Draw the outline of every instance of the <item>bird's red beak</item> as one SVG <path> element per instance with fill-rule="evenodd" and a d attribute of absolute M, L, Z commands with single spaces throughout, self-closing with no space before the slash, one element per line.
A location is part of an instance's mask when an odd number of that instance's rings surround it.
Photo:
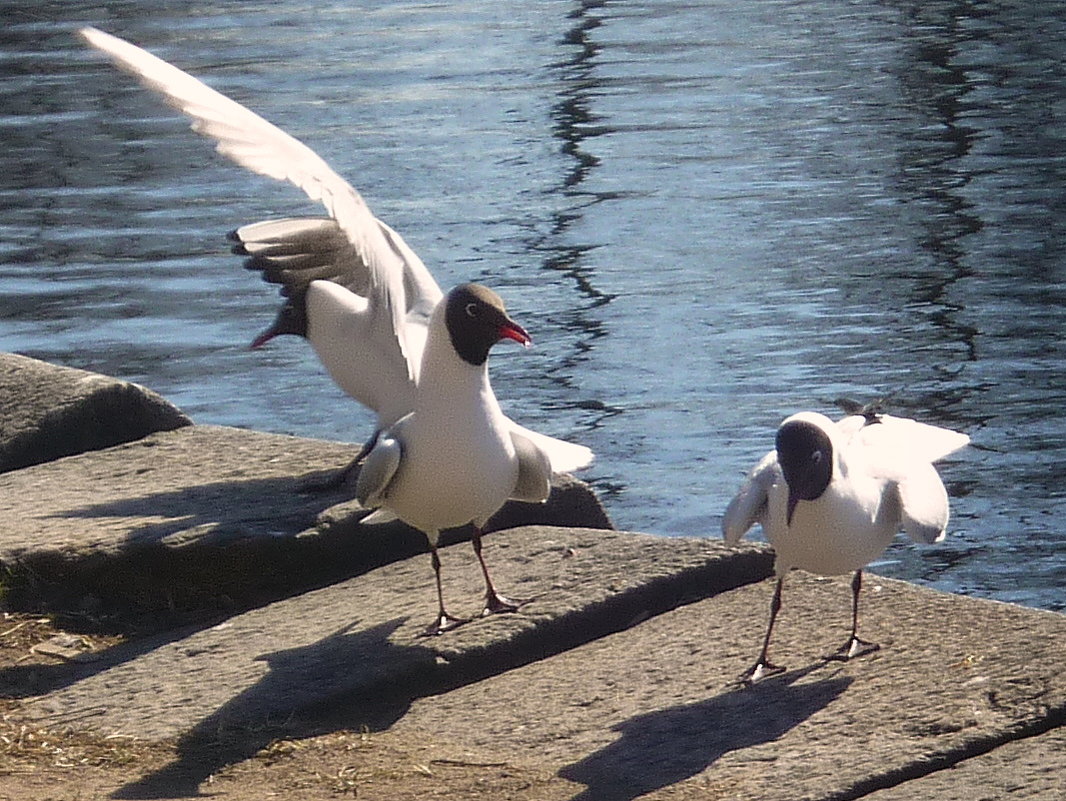
<path fill-rule="evenodd" d="M 265 345 L 269 341 L 278 335 L 277 326 L 271 326 L 255 338 L 248 348 L 253 349 L 258 349 Z"/>
<path fill-rule="evenodd" d="M 522 327 L 512 321 L 508 321 L 500 325 L 498 332 L 501 339 L 510 339 L 519 343 L 528 348 L 532 343 L 531 337 L 528 334 Z"/>

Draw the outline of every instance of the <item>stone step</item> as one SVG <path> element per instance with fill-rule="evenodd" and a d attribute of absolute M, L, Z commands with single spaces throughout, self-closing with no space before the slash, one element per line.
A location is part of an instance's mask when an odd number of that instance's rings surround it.
<path fill-rule="evenodd" d="M 823 659 L 846 638 L 850 619 L 850 581 L 795 572 L 789 577 L 771 654 L 788 672 L 743 689 L 734 680 L 753 661 L 762 636 L 772 589 L 770 551 L 756 544 L 732 549 L 713 541 L 584 529 L 529 527 L 498 532 L 487 539 L 486 556 L 503 592 L 532 599 L 519 613 L 478 619 L 440 637 L 420 636 L 434 610 L 432 572 L 425 554 L 389 564 L 346 581 L 228 618 L 212 628 L 190 629 L 118 646 L 16 712 L 30 724 L 110 736 L 175 740 L 177 761 L 123 789 L 114 797 L 154 797 L 160 793 L 195 793 L 213 772 L 252 756 L 271 743 L 342 730 L 388 731 L 401 741 L 433 743 L 435 761 L 522 763 L 522 755 L 584 788 L 576 800 L 699 797 L 819 799 L 914 797 L 981 798 L 986 786 L 1013 787 L 1020 798 L 1052 798 L 1061 773 L 1061 726 L 1066 719 L 1066 677 L 1061 670 L 1065 615 L 946 594 L 869 574 L 864 591 L 861 632 L 882 649 L 844 664 Z M 447 601 L 460 615 L 477 613 L 482 585 L 471 549 L 465 543 L 442 550 Z"/>
<path fill-rule="evenodd" d="M 341 704 L 356 714 L 362 703 L 335 699 L 400 697 L 442 691 L 575 647 L 691 600 L 762 578 L 770 573 L 769 551 L 754 545 L 734 550 L 717 541 L 666 538 L 605 530 L 535 526 L 500 531 L 485 538 L 485 555 L 499 587 L 509 596 L 529 600 L 518 613 L 478 618 L 438 637 L 423 634 L 435 615 L 436 601 L 430 559 L 423 553 L 347 580 L 236 615 L 209 628 L 182 630 L 118 646 L 93 663 L 77 667 L 84 677 L 26 706 L 26 712 L 43 725 L 154 739 L 207 737 L 225 729 L 258 729 L 326 705 Z M 454 614 L 476 617 L 481 608 L 483 585 L 476 559 L 467 543 L 441 549 L 446 599 Z"/>
<path fill-rule="evenodd" d="M 350 461 L 357 449 L 351 445 L 205 425 L 189 425 L 102 450 L 97 450 L 0 474 L 0 563 L 8 572 L 8 607 L 117 612 L 134 614 L 243 607 L 354 575 L 390 561 L 426 551 L 425 536 L 402 523 L 362 526 L 357 521 L 366 514 L 351 498 L 352 482 L 329 492 L 307 491 Z M 491 522 L 490 528 L 545 524 L 611 528 L 611 522 L 589 487 L 566 475 L 555 477 L 551 498 L 544 504 L 508 503 Z M 446 533 L 443 542 L 453 542 L 469 535 L 461 530 Z"/>
<path fill-rule="evenodd" d="M 528 753 L 557 774 L 587 788 L 573 799 L 604 801 L 639 798 L 820 799 L 921 799 L 1063 798 L 1062 724 L 1066 723 L 1066 675 L 1062 669 L 1066 626 L 1065 615 L 945 594 L 869 574 L 862 612 L 862 634 L 882 645 L 878 652 L 843 664 L 822 659 L 846 639 L 850 622 L 850 592 L 847 578 L 824 579 L 797 572 L 788 577 L 771 655 L 790 670 L 746 689 L 733 680 L 754 661 L 764 631 L 773 581 L 742 585 L 543 660 L 437 695 L 398 701 L 374 725 L 385 726 L 402 742 L 432 736 L 437 759 L 504 761 Z M 332 726 L 358 726 L 363 718 L 356 704 L 332 718 Z"/>

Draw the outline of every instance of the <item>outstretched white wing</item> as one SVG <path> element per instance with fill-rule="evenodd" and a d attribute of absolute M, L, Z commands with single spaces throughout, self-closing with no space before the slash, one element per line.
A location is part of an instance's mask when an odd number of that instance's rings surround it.
<path fill-rule="evenodd" d="M 138 77 L 145 85 L 163 95 L 170 104 L 193 118 L 192 129 L 217 141 L 216 150 L 253 172 L 293 183 L 313 200 L 321 202 L 344 234 L 367 273 L 366 282 L 372 313 L 380 317 L 380 324 L 390 325 L 401 357 L 411 364 L 404 336 L 404 320 L 408 307 L 405 282 L 436 286 L 424 266 L 396 233 L 376 219 L 357 191 L 331 169 L 313 150 L 251 111 L 202 83 L 197 79 L 131 43 L 94 28 L 83 28 L 78 32 L 91 45 L 106 53 L 117 65 Z"/>
<path fill-rule="evenodd" d="M 558 473 L 569 473 L 588 467 L 594 460 L 594 455 L 591 449 L 585 446 L 569 442 L 534 431 L 508 419 L 508 424 L 513 436 L 522 436 L 547 455 L 553 472 Z"/>
<path fill-rule="evenodd" d="M 173 106 L 193 118 L 192 129 L 217 141 L 216 150 L 251 171 L 296 185 L 312 199 L 323 203 L 331 218 L 274 220 L 245 226 L 232 233 L 250 259 L 249 266 L 261 271 L 266 279 L 283 285 L 285 294 L 325 279 L 367 299 L 365 308 L 354 297 L 348 305 L 371 317 L 367 330 L 384 333 L 388 352 L 355 359 L 349 349 L 338 350 L 319 342 L 311 342 L 332 375 L 347 392 L 388 419 L 393 410 L 373 401 L 365 386 L 382 383 L 384 374 L 401 359 L 409 382 L 417 382 L 426 323 L 443 294 L 430 272 L 397 232 L 373 216 L 362 197 L 310 148 L 248 109 L 205 85 L 199 80 L 137 46 L 89 26 L 78 31 L 85 40 L 161 95 Z M 558 440 L 512 424 L 516 433 L 527 437 L 548 454 L 555 471 L 572 471 L 588 465 L 593 459 L 590 449 Z M 398 390 L 389 396 L 402 406 L 407 394 Z"/>
<path fill-rule="evenodd" d="M 901 519 L 903 529 L 914 542 L 932 544 L 944 540 L 949 517 L 949 500 L 946 489 L 933 464 L 925 463 L 912 466 L 908 474 L 897 482 L 896 487 L 900 503 Z"/>
<path fill-rule="evenodd" d="M 904 530 L 913 541 L 930 545 L 944 538 L 949 516 L 949 501 L 946 489 L 933 463 L 962 448 L 970 441 L 967 435 L 905 418 L 881 415 L 876 422 L 864 426 L 856 434 L 852 444 L 861 447 L 863 458 L 871 475 L 886 480 L 894 487 L 895 499 L 899 504 L 900 519 Z"/>
<path fill-rule="evenodd" d="M 872 464 L 884 463 L 917 462 L 933 463 L 962 448 L 969 442 L 969 436 L 954 431 L 905 418 L 881 415 L 876 422 L 865 425 L 856 434 Z M 842 423 L 853 418 L 843 418 Z"/>

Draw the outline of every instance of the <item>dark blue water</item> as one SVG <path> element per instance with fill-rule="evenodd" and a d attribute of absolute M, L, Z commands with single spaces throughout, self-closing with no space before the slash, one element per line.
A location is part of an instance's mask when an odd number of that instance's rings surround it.
<path fill-rule="evenodd" d="M 799 408 L 832 412 L 835 397 L 887 398 L 891 411 L 968 432 L 976 444 L 942 466 L 953 500 L 953 521 L 944 544 L 920 549 L 900 539 L 875 570 L 942 589 L 1054 609 L 1066 608 L 1064 364 L 1062 331 L 1066 325 L 1066 11 L 1059 2 L 570 2 L 563 0 L 436 3 L 146 2 L 0 5 L 0 348 L 146 383 L 202 421 L 357 442 L 369 433 L 370 417 L 330 384 L 305 344 L 292 339 L 253 353 L 245 345 L 272 320 L 277 297 L 228 255 L 225 231 L 264 217 L 320 212 L 296 190 L 230 166 L 156 98 L 81 46 L 72 31 L 89 22 L 136 42 L 194 73 L 312 145 L 362 192 L 377 214 L 403 233 L 444 286 L 475 279 L 496 287 L 537 342 L 534 351 L 500 349 L 493 358 L 494 385 L 511 415 L 540 430 L 589 444 L 599 459 L 587 473 L 620 528 L 717 538 L 720 515 L 745 471 L 770 445 L 778 421 Z"/>

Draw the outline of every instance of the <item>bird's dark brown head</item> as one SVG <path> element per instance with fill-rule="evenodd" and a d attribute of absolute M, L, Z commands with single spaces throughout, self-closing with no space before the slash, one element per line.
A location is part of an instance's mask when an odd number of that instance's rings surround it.
<path fill-rule="evenodd" d="M 789 526 L 799 500 L 812 501 L 820 498 L 831 482 L 833 474 L 833 446 L 827 433 L 813 422 L 801 419 L 785 421 L 778 430 L 776 438 L 776 447 L 778 462 L 788 486 L 787 521 Z"/>
<path fill-rule="evenodd" d="M 526 331 L 508 316 L 502 300 L 495 292 L 479 284 L 468 283 L 460 285 L 451 290 L 446 299 L 445 322 L 453 348 L 464 361 L 476 367 L 484 364 L 493 345 L 503 339 L 511 339 L 527 346 L 532 341 Z"/>
<path fill-rule="evenodd" d="M 307 319 L 306 296 L 306 288 L 286 292 L 287 299 L 279 311 L 273 324 L 254 339 L 250 347 L 254 349 L 261 347 L 276 336 L 283 335 L 296 335 L 306 338 L 308 325 Z"/>

